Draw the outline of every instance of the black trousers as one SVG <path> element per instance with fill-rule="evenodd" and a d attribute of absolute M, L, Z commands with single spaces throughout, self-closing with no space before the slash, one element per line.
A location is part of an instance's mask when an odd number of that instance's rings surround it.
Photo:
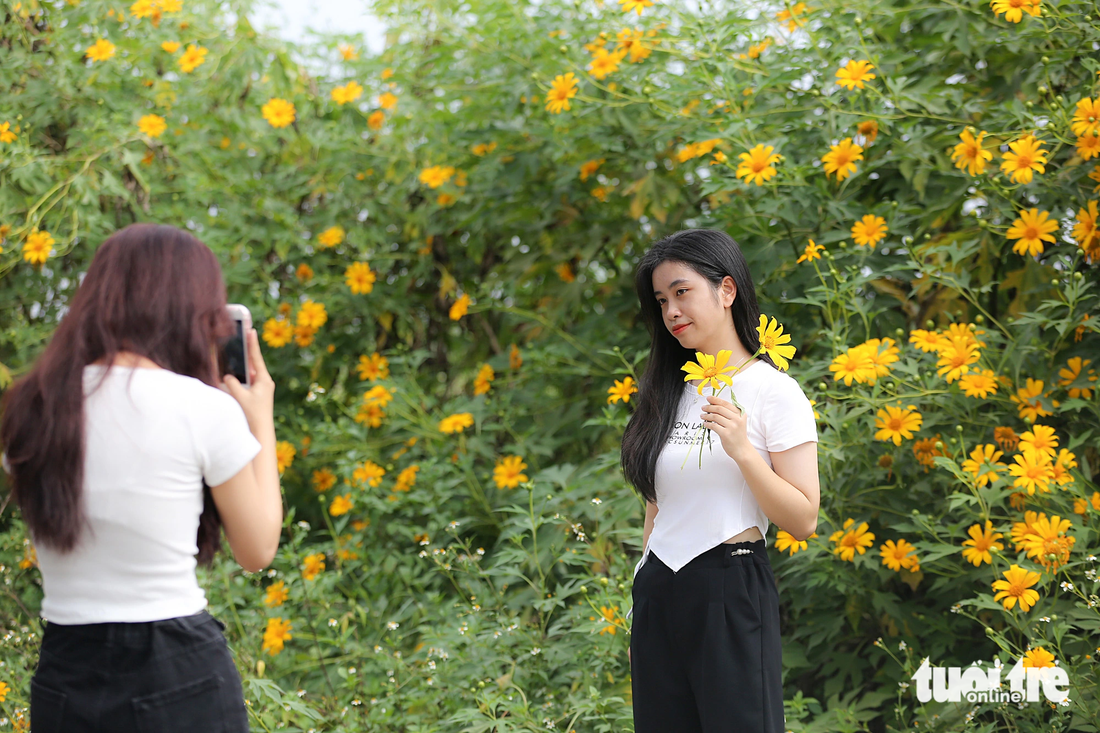
<path fill-rule="evenodd" d="M 139 623 L 105 623 L 74 625 L 47 624 L 42 641 L 39 664 L 31 682 L 31 733 L 248 733 L 249 727 L 240 678 L 223 634 L 224 625 L 205 611 L 191 616 Z"/>
<path fill-rule="evenodd" d="M 781 668 L 778 593 L 763 540 L 719 545 L 701 554 L 675 573 L 651 551 L 634 580 L 631 644 L 632 693 L 635 733 L 782 733 L 785 729 Z"/>

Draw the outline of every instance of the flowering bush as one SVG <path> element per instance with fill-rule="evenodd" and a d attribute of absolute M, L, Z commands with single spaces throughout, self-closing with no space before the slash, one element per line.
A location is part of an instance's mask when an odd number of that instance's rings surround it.
<path fill-rule="evenodd" d="M 354 37 L 332 37 L 295 49 L 255 31 L 242 4 L 171 0 L 23 2 L 0 10 L 0 389 L 26 369 L 56 324 L 98 242 L 136 219 L 186 225 L 219 253 L 233 300 L 250 306 L 278 389 L 279 467 L 290 508 L 282 549 L 269 572 L 249 575 L 225 559 L 201 574 L 213 611 L 227 622 L 256 730 L 630 730 L 627 608 L 641 537 L 641 506 L 618 472 L 618 446 L 649 339 L 635 324 L 634 262 L 652 239 L 686 225 L 724 228 L 742 244 L 766 314 L 783 324 L 798 349 L 789 366 L 817 409 L 822 503 L 818 534 L 801 543 L 781 532 L 769 539 L 782 602 L 788 730 L 1087 730 L 1100 724 L 1096 679 L 1100 510 L 1097 382 L 1100 161 L 1100 33 L 1089 2 L 724 4 L 701 13 L 649 0 L 560 3 L 381 3 L 393 31 L 381 56 L 361 52 Z M 40 582 L 21 522 L 5 505 L 0 550 L 3 580 L 0 708 L 23 728 L 39 633 Z M 919 702 L 908 682 L 925 657 L 939 667 L 1024 657 L 1028 666 L 1062 666 L 1071 682 L 1067 704 Z"/>

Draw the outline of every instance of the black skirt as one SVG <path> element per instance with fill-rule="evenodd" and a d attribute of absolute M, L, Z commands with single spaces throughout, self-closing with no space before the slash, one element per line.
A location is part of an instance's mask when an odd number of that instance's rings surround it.
<path fill-rule="evenodd" d="M 636 733 L 782 733 L 785 729 L 782 683 L 778 591 L 762 539 L 752 542 L 719 545 L 699 555 L 675 573 L 651 551 L 634 579 L 631 648 L 633 712 Z"/>
<path fill-rule="evenodd" d="M 141 623 L 106 623 L 70 625 L 46 624 L 37 670 L 31 681 L 31 733 L 248 733 L 249 727 L 240 678 L 223 635 L 224 625 L 203 610 L 196 615 Z"/>

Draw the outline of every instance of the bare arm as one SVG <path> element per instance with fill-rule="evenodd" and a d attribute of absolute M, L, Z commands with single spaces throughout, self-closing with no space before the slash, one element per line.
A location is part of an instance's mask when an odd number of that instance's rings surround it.
<path fill-rule="evenodd" d="M 810 441 L 783 451 L 770 453 L 772 464 L 771 469 L 755 449 L 746 451 L 745 455 L 738 459 L 738 465 L 761 509 L 772 522 L 798 540 L 805 540 L 816 531 L 820 497 L 816 442 Z"/>
<path fill-rule="evenodd" d="M 643 553 L 648 544 L 648 540 L 653 528 L 654 520 L 658 512 L 658 508 L 656 504 L 646 501 L 646 510 L 643 531 Z"/>
<path fill-rule="evenodd" d="M 253 329 L 246 334 L 249 355 L 251 388 L 245 389 L 232 375 L 224 377 L 226 386 L 243 408 L 251 431 L 261 445 L 261 450 L 252 461 L 228 481 L 210 488 L 221 518 L 227 539 L 237 562 L 246 570 L 257 573 L 273 560 L 278 547 L 283 518 L 282 496 L 276 457 L 276 439 L 273 416 L 274 383 L 267 371 L 259 347 L 257 332 Z"/>

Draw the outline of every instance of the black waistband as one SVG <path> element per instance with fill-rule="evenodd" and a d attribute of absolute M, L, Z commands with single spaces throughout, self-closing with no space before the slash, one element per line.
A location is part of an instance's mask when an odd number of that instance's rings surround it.
<path fill-rule="evenodd" d="M 691 560 L 682 568 L 697 567 L 726 567 L 747 562 L 768 562 L 768 558 L 764 539 L 754 541 L 725 544 L 719 544 L 701 553 Z M 668 566 L 651 550 L 649 560 L 654 560 L 662 565 Z"/>

